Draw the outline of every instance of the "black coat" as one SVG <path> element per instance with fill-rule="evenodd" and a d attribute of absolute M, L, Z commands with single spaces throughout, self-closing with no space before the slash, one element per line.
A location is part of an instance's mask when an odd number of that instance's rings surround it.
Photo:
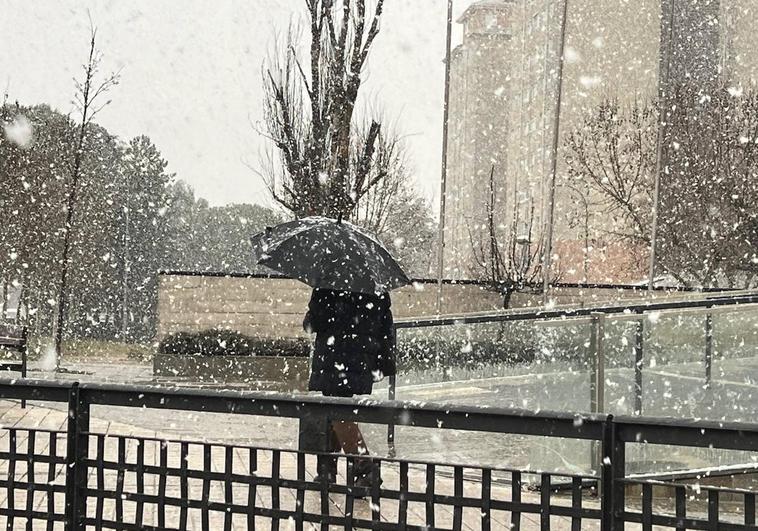
<path fill-rule="evenodd" d="M 394 341 L 393 321 L 388 293 L 380 296 L 348 292 L 341 292 L 323 289 L 314 289 L 303 325 L 305 330 L 316 335 L 308 390 L 319 391 L 328 396 L 352 396 L 358 394 L 370 394 L 374 382 L 395 374 Z"/>

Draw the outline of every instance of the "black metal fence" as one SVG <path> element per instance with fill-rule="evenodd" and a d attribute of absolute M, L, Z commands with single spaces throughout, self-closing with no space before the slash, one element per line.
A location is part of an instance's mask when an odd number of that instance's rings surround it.
<path fill-rule="evenodd" d="M 0 398 L 68 403 L 68 430 L 59 431 L 17 426 L 5 428 L 0 447 L 0 496 L 6 496 L 0 511 L 8 529 L 334 529 L 432 530 L 491 529 L 621 529 L 630 522 L 648 531 L 657 526 L 679 529 L 755 529 L 755 493 L 748 489 L 696 486 L 647 480 L 626 475 L 624 458 L 629 444 L 657 444 L 758 451 L 758 425 L 574 415 L 476 407 L 453 407 L 224 391 L 208 391 L 18 380 L 0 380 Z M 334 483 L 313 479 L 320 455 L 298 451 L 90 432 L 90 418 L 92 406 L 112 406 L 298 418 L 305 414 L 370 423 L 566 438 L 597 442 L 602 458 L 599 477 L 449 463 L 371 457 L 372 482 L 358 486 L 352 478 L 358 457 L 337 455 L 339 475 Z M 539 476 L 539 492 L 526 488 L 526 477 Z"/>

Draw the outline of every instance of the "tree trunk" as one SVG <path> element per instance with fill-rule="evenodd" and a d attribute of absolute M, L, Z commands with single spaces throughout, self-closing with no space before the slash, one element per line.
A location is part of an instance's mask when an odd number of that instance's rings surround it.
<path fill-rule="evenodd" d="M 20 324 L 21 320 L 21 309 L 24 302 L 28 297 L 28 289 L 26 289 L 25 284 L 22 284 L 17 305 L 15 320 L 15 324 Z M 28 307 L 26 313 L 28 319 Z"/>
<path fill-rule="evenodd" d="M 8 291 L 9 291 L 7 279 L 3 279 L 3 291 L 2 312 L 0 315 L 0 321 L 5 319 L 7 314 L 8 306 Z"/>

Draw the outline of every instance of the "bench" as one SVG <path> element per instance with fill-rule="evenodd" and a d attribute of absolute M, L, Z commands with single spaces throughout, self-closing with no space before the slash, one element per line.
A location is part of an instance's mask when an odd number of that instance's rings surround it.
<path fill-rule="evenodd" d="M 0 371 L 15 371 L 20 372 L 22 378 L 26 378 L 27 374 L 27 349 L 28 331 L 26 326 L 0 323 L 0 355 Z M 8 351 L 12 352 L 16 352 L 20 354 L 20 359 L 12 359 L 5 356 Z M 21 406 L 25 407 L 27 401 L 21 400 Z"/>

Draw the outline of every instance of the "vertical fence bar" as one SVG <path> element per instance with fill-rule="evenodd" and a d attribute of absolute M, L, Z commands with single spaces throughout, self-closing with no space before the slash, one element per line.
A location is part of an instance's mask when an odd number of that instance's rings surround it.
<path fill-rule="evenodd" d="M 551 492 L 551 478 L 550 474 L 541 473 L 540 488 L 540 531 L 550 531 L 551 527 L 550 500 Z"/>
<path fill-rule="evenodd" d="M 675 496 L 675 512 L 677 521 L 676 526 L 677 531 L 685 531 L 686 529 L 684 521 L 686 517 L 686 491 L 684 486 L 676 487 Z"/>
<path fill-rule="evenodd" d="M 744 493 L 744 521 L 745 525 L 755 525 L 756 519 L 756 511 L 755 507 L 756 495 L 753 493 Z"/>
<path fill-rule="evenodd" d="M 163 529 L 166 525 L 166 505 L 165 501 L 167 484 L 168 468 L 168 441 L 160 441 L 159 458 L 159 464 L 160 474 L 158 480 L 158 505 L 157 509 L 158 515 L 158 527 Z"/>
<path fill-rule="evenodd" d="M 298 485 L 296 493 L 296 504 L 295 527 L 296 531 L 304 531 L 305 494 L 306 470 L 306 454 L 302 453 L 298 453 L 296 457 L 297 461 L 296 468 L 296 473 Z M 229 493 L 230 500 L 228 504 L 230 507 L 233 503 L 232 491 L 230 486 Z M 228 531 L 232 531 L 231 520 L 230 522 L 230 526 Z"/>
<path fill-rule="evenodd" d="M 381 467 L 382 461 L 379 459 L 374 459 L 370 462 L 372 463 L 371 478 L 371 520 L 373 524 L 381 521 L 381 492 L 380 488 L 381 480 Z"/>
<path fill-rule="evenodd" d="M 435 504 L 434 500 L 435 496 L 435 482 L 436 476 L 434 464 L 426 464 L 426 478 L 425 501 L 425 525 L 429 528 L 433 529 L 436 526 L 435 521 Z"/>
<path fill-rule="evenodd" d="M 57 459 L 58 455 L 57 450 L 57 442 L 58 432 L 50 432 L 49 437 L 49 454 L 51 458 L 48 467 L 48 473 L 47 480 L 49 485 L 53 485 L 57 474 Z M 49 515 L 55 515 L 55 497 L 53 492 L 49 492 L 47 496 L 47 509 Z M 53 531 L 55 523 L 52 519 L 49 519 L 47 524 L 46 531 Z"/>
<path fill-rule="evenodd" d="M 612 415 L 608 415 L 603 426 L 601 478 L 600 494 L 601 498 L 601 530 L 606 531 L 623 531 L 624 527 L 625 495 L 625 485 L 623 481 L 625 477 L 625 442 L 618 437 L 617 428 Z"/>
<path fill-rule="evenodd" d="M 455 504 L 453 510 L 453 525 L 452 527 L 453 531 L 461 531 L 463 523 L 463 507 L 460 500 L 463 498 L 464 491 L 463 472 L 463 467 L 457 465 L 454 469 L 454 492 Z"/>
<path fill-rule="evenodd" d="M 400 476 L 399 481 L 399 496 L 398 519 L 398 531 L 406 531 L 407 527 L 408 507 L 408 497 L 410 488 L 409 481 L 409 464 L 405 461 L 400 461 L 399 472 Z"/>
<path fill-rule="evenodd" d="M 708 530 L 717 531 L 719 528 L 719 492 L 716 490 L 710 490 L 708 493 Z"/>
<path fill-rule="evenodd" d="M 66 513 L 66 531 L 85 531 L 84 519 L 86 512 L 87 467 L 84 462 L 88 456 L 89 422 L 89 403 L 85 395 L 81 392 L 78 382 L 74 382 L 69 390 L 67 436 L 66 466 L 66 495 L 65 499 Z"/>
<path fill-rule="evenodd" d="M 491 531 L 491 524 L 492 480 L 492 470 L 488 468 L 483 468 L 481 475 L 481 531 Z"/>
<path fill-rule="evenodd" d="M 188 472 L 189 444 L 183 441 L 180 444 L 180 494 L 181 502 L 180 506 L 179 525 L 179 529 L 187 529 L 189 489 L 188 484 Z"/>
<path fill-rule="evenodd" d="M 521 515 L 521 511 L 517 509 L 520 506 L 521 502 L 522 477 L 520 472 L 511 472 L 511 500 L 514 507 L 513 511 L 511 513 L 511 520 L 510 529 L 514 531 L 520 531 Z"/>
<path fill-rule="evenodd" d="M 228 445 L 225 449 L 224 474 L 224 501 L 227 508 L 224 519 L 224 531 L 232 531 L 232 527 L 233 514 L 230 509 L 234 502 L 233 491 L 233 482 L 232 477 L 234 465 L 234 448 Z M 300 476 L 300 457 L 303 457 L 303 468 L 304 466 L 304 455 L 298 453 L 298 480 L 303 481 Z M 298 492 L 298 510 L 302 513 L 302 501 L 300 498 L 300 492 Z M 302 515 L 298 520 L 302 525 Z"/>
<path fill-rule="evenodd" d="M 203 458 L 203 475 L 202 486 L 201 509 L 201 526 L 204 531 L 210 530 L 210 492 L 211 486 L 210 475 L 212 471 L 212 462 L 213 446 L 207 443 L 202 446 Z"/>
<path fill-rule="evenodd" d="M 105 489 L 105 470 L 104 466 L 105 452 L 105 435 L 99 434 L 97 435 L 96 452 L 96 486 L 99 493 L 96 500 L 95 517 L 95 526 L 98 530 L 102 528 L 104 509 L 105 497 L 104 493 Z"/>
<path fill-rule="evenodd" d="M 137 493 L 140 495 L 145 495 L 145 474 L 144 470 L 145 466 L 145 441 L 142 439 L 137 439 L 137 454 L 136 473 Z M 136 502 L 135 524 L 139 527 L 143 527 L 144 509 L 144 500 L 140 497 Z"/>
<path fill-rule="evenodd" d="M 572 510 L 571 525 L 571 531 L 581 531 L 582 523 L 581 511 L 582 507 L 582 478 L 572 478 L 572 501 L 571 506 Z"/>
<path fill-rule="evenodd" d="M 26 509 L 27 530 L 31 531 L 33 527 L 34 494 L 35 488 L 35 465 L 36 433 L 33 429 L 28 432 L 27 447 L 27 459 L 26 464 L 27 468 Z"/>
<path fill-rule="evenodd" d="M 635 365 L 634 370 L 635 376 L 634 393 L 635 391 L 634 402 L 634 415 L 642 415 L 643 375 L 644 354 L 643 350 L 644 344 L 644 319 L 641 319 L 636 322 L 635 331 L 634 351 L 635 357 Z"/>
<path fill-rule="evenodd" d="M 707 313 L 705 320 L 705 355 L 704 359 L 705 377 L 705 388 L 709 390 L 711 386 L 712 366 L 713 344 L 713 314 Z"/>
<path fill-rule="evenodd" d="M 345 530 L 353 530 L 353 519 L 355 495 L 354 491 L 355 485 L 355 458 L 351 456 L 346 456 L 346 476 L 347 491 L 345 501 Z"/>
<path fill-rule="evenodd" d="M 652 531 L 653 527 L 652 521 L 653 513 L 653 491 L 652 484 L 648 483 L 643 483 L 642 488 L 642 531 Z"/>
<path fill-rule="evenodd" d="M 116 521 L 123 522 L 124 506 L 124 486 L 126 469 L 126 445 L 127 441 L 125 437 L 119 435 L 118 439 L 117 460 L 117 466 L 115 496 L 115 513 Z"/>
<path fill-rule="evenodd" d="M 6 521 L 6 531 L 13 531 L 14 527 L 14 519 L 16 512 L 14 491 L 15 491 L 16 466 L 17 458 L 17 430 L 12 428 L 9 430 L 8 445 L 8 453 L 7 484 L 6 505 L 9 512 Z"/>

